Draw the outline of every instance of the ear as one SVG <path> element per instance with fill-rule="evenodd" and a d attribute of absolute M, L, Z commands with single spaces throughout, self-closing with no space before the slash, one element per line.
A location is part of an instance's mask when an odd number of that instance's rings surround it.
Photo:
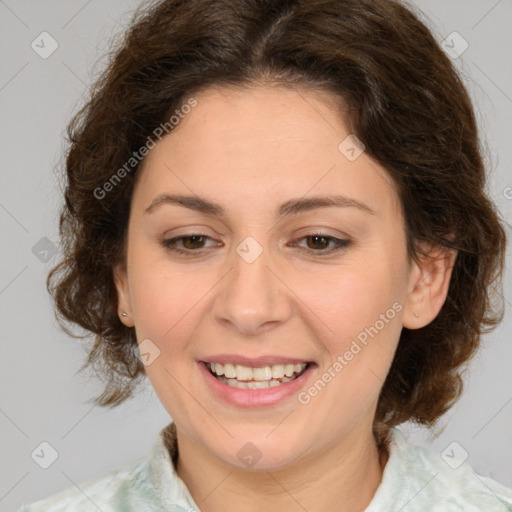
<path fill-rule="evenodd" d="M 129 288 L 126 269 L 124 265 L 119 264 L 114 266 L 113 271 L 114 280 L 117 292 L 118 302 L 118 314 L 122 323 L 129 327 L 133 327 L 134 325 L 130 299 Z M 121 313 L 126 313 L 126 316 L 125 316 Z"/>
<path fill-rule="evenodd" d="M 427 325 L 435 319 L 445 302 L 448 292 L 450 280 L 458 251 L 441 246 L 429 244 L 423 246 L 425 254 L 419 256 L 418 261 L 412 260 L 408 292 L 405 301 L 404 313 L 402 320 L 403 326 L 409 329 L 418 329 Z"/>

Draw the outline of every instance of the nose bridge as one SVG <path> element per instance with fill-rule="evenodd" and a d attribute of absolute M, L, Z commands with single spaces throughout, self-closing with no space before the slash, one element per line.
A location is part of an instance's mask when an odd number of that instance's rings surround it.
<path fill-rule="evenodd" d="M 281 283 L 274 274 L 275 270 L 271 270 L 274 266 L 269 251 L 264 249 L 253 237 L 247 237 L 237 246 L 232 258 L 232 270 L 223 281 L 221 291 L 216 298 L 215 311 L 216 318 L 221 322 L 226 323 L 244 333 L 258 332 L 262 327 L 270 323 L 277 323 L 285 321 L 289 316 L 291 311 L 289 300 Z"/>

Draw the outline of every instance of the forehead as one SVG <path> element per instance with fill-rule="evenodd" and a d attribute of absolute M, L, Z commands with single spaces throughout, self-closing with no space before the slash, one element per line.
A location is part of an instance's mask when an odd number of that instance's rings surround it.
<path fill-rule="evenodd" d="M 328 95 L 299 88 L 293 88 L 279 85 L 237 88 L 233 87 L 225 88 L 216 87 L 205 90 L 195 97 L 197 105 L 190 114 L 185 117 L 178 127 L 180 132 L 194 132 L 202 148 L 214 151 L 219 149 L 220 143 L 224 153 L 234 156 L 241 152 L 253 151 L 261 156 L 270 158 L 283 154 L 289 158 L 291 154 L 287 153 L 291 147 L 295 149 L 298 143 L 317 146 L 319 150 L 329 148 L 333 150 L 332 137 L 338 138 L 340 130 L 346 132 L 343 117 L 335 113 L 336 105 L 334 98 Z"/>
<path fill-rule="evenodd" d="M 248 88 L 210 88 L 193 97 L 197 103 L 179 122 L 177 126 L 150 151 L 143 163 L 138 195 L 147 203 L 157 193 L 169 191 L 196 192 L 208 196 L 216 202 L 232 199 L 242 205 L 271 205 L 275 198 L 334 193 L 366 199 L 381 208 L 397 209 L 398 203 L 395 188 L 388 173 L 364 152 L 355 159 L 349 159 L 343 151 L 350 136 L 338 104 L 331 95 L 302 89 L 271 86 L 256 86 Z"/>

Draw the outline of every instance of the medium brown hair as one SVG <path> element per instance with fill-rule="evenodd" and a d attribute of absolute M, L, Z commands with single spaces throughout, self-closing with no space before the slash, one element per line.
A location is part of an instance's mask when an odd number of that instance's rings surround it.
<path fill-rule="evenodd" d="M 167 0 L 141 6 L 112 54 L 108 66 L 92 89 L 89 100 L 68 125 L 69 146 L 66 162 L 67 181 L 59 224 L 64 257 L 48 276 L 47 288 L 53 294 L 60 326 L 72 336 L 81 337 L 65 328 L 64 320 L 80 326 L 95 336 L 83 369 L 90 365 L 107 383 L 96 404 L 114 407 L 132 395 L 135 384 L 145 375 L 144 366 L 137 356 L 135 331 L 120 322 L 112 266 L 124 260 L 130 202 L 139 165 L 135 165 L 99 199 L 96 193 L 147 141 L 149 136 L 193 95 L 211 86 L 245 87 L 254 84 L 278 83 L 332 94 L 343 107 L 346 126 L 366 145 L 366 153 L 385 168 L 397 186 L 405 219 L 408 255 L 416 259 L 420 254 L 420 241 L 458 250 L 446 301 L 437 317 L 428 325 L 418 330 L 403 328 L 393 364 L 382 388 L 373 430 L 383 439 L 390 427 L 409 420 L 430 426 L 455 403 L 462 390 L 461 370 L 477 350 L 482 334 L 489 331 L 502 319 L 501 279 L 506 237 L 496 209 L 486 194 L 486 173 L 474 112 L 467 90 L 448 56 L 441 49 L 419 15 L 393 0 Z"/>

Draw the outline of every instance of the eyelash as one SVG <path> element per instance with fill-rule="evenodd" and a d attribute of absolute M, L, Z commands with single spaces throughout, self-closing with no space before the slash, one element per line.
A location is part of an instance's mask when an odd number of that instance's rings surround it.
<path fill-rule="evenodd" d="M 296 246 L 298 241 L 308 238 L 312 238 L 317 237 L 325 239 L 330 242 L 334 242 L 335 246 L 328 249 L 323 249 L 317 250 L 309 249 L 315 254 L 321 256 L 330 254 L 341 251 L 351 245 L 352 241 L 347 239 L 339 239 L 329 235 L 325 235 L 321 233 L 313 233 L 304 236 L 294 241 L 292 246 Z M 191 234 L 185 235 L 171 239 L 163 240 L 162 245 L 166 248 L 174 252 L 190 257 L 192 257 L 203 250 L 205 248 L 200 248 L 195 250 L 191 249 L 185 250 L 177 247 L 177 243 L 185 239 L 199 237 L 206 239 L 212 239 L 208 236 L 200 233 L 193 233 Z"/>

